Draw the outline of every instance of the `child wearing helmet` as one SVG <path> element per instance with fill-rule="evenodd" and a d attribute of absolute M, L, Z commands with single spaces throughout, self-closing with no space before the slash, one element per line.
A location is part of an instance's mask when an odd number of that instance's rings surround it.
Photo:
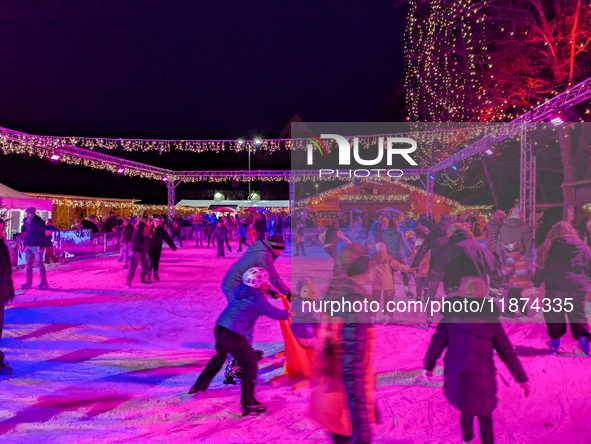
<path fill-rule="evenodd" d="M 289 316 L 288 311 L 275 308 L 267 300 L 270 288 L 270 277 L 268 272 L 260 267 L 252 267 L 243 274 L 242 283 L 235 288 L 234 298 L 220 315 L 215 328 L 216 346 L 217 353 L 210 361 L 189 392 L 191 394 L 206 390 L 214 377 L 224 365 L 228 352 L 232 354 L 242 368 L 241 402 L 243 415 L 258 414 L 266 411 L 266 405 L 257 402 L 254 398 L 254 388 L 258 370 L 256 354 L 244 334 L 252 329 L 257 319 L 263 315 L 278 320 L 286 320 Z"/>

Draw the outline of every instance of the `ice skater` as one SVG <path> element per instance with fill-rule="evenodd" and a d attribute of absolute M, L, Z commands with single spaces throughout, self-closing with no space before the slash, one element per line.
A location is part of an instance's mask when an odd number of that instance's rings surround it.
<path fill-rule="evenodd" d="M 334 220 L 326 231 L 320 236 L 320 240 L 323 241 L 323 246 L 326 253 L 330 255 L 333 260 L 333 277 L 339 277 L 341 268 L 340 257 L 337 250 L 337 246 L 339 239 L 345 241 L 348 245 L 352 243 L 342 232 L 339 228 L 339 224 L 338 220 Z"/>
<path fill-rule="evenodd" d="M 240 224 L 240 225 L 238 233 L 239 237 L 240 237 L 239 244 L 238 252 L 242 252 L 242 245 L 244 245 L 247 247 L 251 246 L 247 242 L 247 232 L 248 226 L 247 222 L 244 222 Z"/>
<path fill-rule="evenodd" d="M 289 288 L 281 279 L 274 265 L 274 261 L 283 254 L 285 247 L 285 243 L 281 235 L 273 235 L 267 240 L 259 240 L 247 249 L 237 262 L 233 264 L 226 274 L 222 282 L 222 291 L 229 304 L 234 298 L 235 289 L 242 283 L 242 277 L 246 271 L 253 267 L 260 267 L 266 270 L 269 274 L 271 284 L 282 294 L 287 295 L 288 299 L 291 300 L 291 293 Z M 235 384 L 234 378 L 239 370 L 238 366 L 232 365 L 233 357 L 229 353 L 228 362 L 225 373 L 226 378 L 224 384 Z M 253 334 L 252 328 L 245 332 L 245 336 L 251 345 Z M 258 355 L 262 357 L 262 351 L 255 351 Z"/>
<path fill-rule="evenodd" d="M 560 338 L 567 332 L 566 317 L 568 317 L 574 339 L 579 342 L 579 347 L 588 357 L 590 353 L 590 347 L 589 343 L 591 335 L 588 329 L 585 314 L 585 298 L 588 288 L 588 280 L 591 276 L 591 250 L 581 241 L 578 233 L 572 225 L 565 221 L 561 221 L 552 227 L 548 233 L 546 239 L 537 251 L 537 269 L 533 280 L 535 286 L 539 287 L 545 282 L 545 294 L 544 298 L 552 301 L 550 310 L 544 310 L 544 317 L 550 339 L 548 346 L 553 353 L 557 353 L 560 346 Z M 571 304 L 568 311 L 567 302 Z M 556 304 L 556 298 L 560 303 Z"/>
<path fill-rule="evenodd" d="M 412 272 L 412 269 L 407 265 L 396 260 L 388 253 L 386 244 L 383 242 L 376 243 L 376 251 L 372 256 L 370 262 L 370 268 L 372 272 L 372 301 L 376 301 L 379 305 L 383 294 L 383 299 L 382 312 L 384 312 L 384 322 L 388 323 L 388 317 L 393 320 L 393 311 L 388 310 L 388 302 L 394 302 L 394 286 L 393 271 Z M 370 315 L 373 324 L 377 321 L 377 312 L 375 317 Z"/>
<path fill-rule="evenodd" d="M 306 253 L 304 245 L 305 241 L 304 233 L 304 229 L 302 224 L 297 224 L 296 239 L 296 252 L 293 256 L 299 256 L 299 252 L 301 248 L 302 254 L 304 256 L 306 256 Z"/>
<path fill-rule="evenodd" d="M 212 235 L 212 239 L 217 242 L 217 258 L 224 257 L 225 259 L 224 244 L 228 242 L 228 230 L 224 227 L 221 218 L 217 222 L 217 226 L 214 231 Z"/>
<path fill-rule="evenodd" d="M 126 285 L 130 287 L 138 266 L 141 261 L 141 282 L 144 284 L 152 284 L 148 277 L 150 265 L 149 253 L 150 245 L 150 220 L 147 215 L 143 215 L 136 225 L 132 240 L 132 256 L 130 262 L 130 268 L 127 277 Z"/>
<path fill-rule="evenodd" d="M 122 221 L 122 225 L 115 227 L 113 231 L 120 232 L 120 255 L 118 259 L 119 262 L 125 261 L 124 269 L 129 268 L 132 253 L 131 249 L 132 245 L 132 241 L 134 230 L 134 228 L 129 218 L 124 218 Z"/>
<path fill-rule="evenodd" d="M 498 321 L 499 311 L 495 304 L 492 311 L 491 306 L 487 303 L 483 312 L 444 312 L 444 318 L 437 329 L 425 359 L 425 376 L 431 377 L 437 361 L 445 348 L 448 348 L 444 360 L 444 392 L 450 403 L 461 411 L 461 424 L 464 442 L 469 442 L 474 438 L 473 425 L 475 415 L 479 419 L 481 440 L 483 444 L 492 444 L 494 439 L 491 413 L 497 406 L 495 368 L 493 358 L 493 348 L 505 363 L 517 382 L 521 384 L 526 396 L 530 395 L 526 375 L 501 325 Z M 478 277 L 462 278 L 462 282 L 449 300 L 453 304 L 457 300 L 461 302 L 465 299 L 469 303 L 475 301 L 480 307 L 480 300 L 488 294 L 486 282 Z M 456 264 L 468 264 L 470 260 L 461 253 Z"/>
<path fill-rule="evenodd" d="M 156 216 L 153 220 L 150 230 L 150 247 L 149 251 L 150 269 L 148 276 L 148 281 L 150 281 L 153 273 L 154 280 L 159 281 L 160 279 L 158 274 L 159 270 L 159 266 L 162 250 L 162 244 L 164 240 L 174 252 L 177 248 L 172 239 L 162 225 L 163 220 L 160 216 Z"/>
<path fill-rule="evenodd" d="M 216 347 L 217 353 L 209 362 L 189 392 L 191 394 L 206 390 L 214 377 L 222 367 L 229 352 L 233 355 L 242 369 L 241 402 L 243 416 L 265 412 L 267 407 L 254 399 L 254 392 L 258 369 L 257 362 L 257 356 L 245 334 L 253 328 L 256 321 L 260 316 L 266 316 L 278 320 L 287 320 L 289 316 L 289 311 L 274 308 L 267 299 L 270 288 L 270 277 L 268 272 L 260 267 L 253 267 L 246 271 L 242 278 L 242 283 L 235 290 L 234 298 L 219 317 L 215 327 Z"/>
<path fill-rule="evenodd" d="M 424 300 L 427 301 L 428 283 L 428 277 L 429 265 L 431 257 L 431 253 L 432 252 L 428 251 L 420 262 L 415 270 L 415 276 L 414 274 L 416 289 L 416 300 L 420 301 L 424 291 Z M 412 263 L 424 241 L 424 238 L 418 238 L 415 243 L 415 249 L 412 256 L 411 255 L 410 262 Z M 421 226 L 425 230 L 429 230 L 425 227 Z"/>

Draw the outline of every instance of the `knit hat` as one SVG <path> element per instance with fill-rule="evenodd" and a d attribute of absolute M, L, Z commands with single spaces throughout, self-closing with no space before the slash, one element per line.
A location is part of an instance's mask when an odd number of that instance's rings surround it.
<path fill-rule="evenodd" d="M 494 218 L 500 219 L 507 218 L 507 214 L 503 211 L 501 210 L 497 210 L 496 209 Z"/>
<path fill-rule="evenodd" d="M 443 221 L 451 220 L 451 216 L 447 214 L 444 214 L 441 218 L 440 220 Z"/>
<path fill-rule="evenodd" d="M 36 212 L 35 208 L 31 207 L 30 207 L 26 209 L 25 213 L 28 214 L 35 214 Z"/>
<path fill-rule="evenodd" d="M 285 242 L 281 234 L 276 234 L 271 236 L 270 237 L 268 241 L 268 242 L 274 250 L 275 249 L 280 250 L 284 250 L 286 247 Z"/>
<path fill-rule="evenodd" d="M 516 207 L 509 209 L 509 218 L 517 218 L 522 219 L 523 217 L 521 210 L 517 207 Z"/>

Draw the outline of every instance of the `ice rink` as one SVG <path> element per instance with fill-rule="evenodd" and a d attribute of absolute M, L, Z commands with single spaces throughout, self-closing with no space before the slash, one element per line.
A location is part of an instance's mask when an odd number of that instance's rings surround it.
<path fill-rule="evenodd" d="M 206 392 L 192 397 L 186 393 L 214 352 L 214 325 L 226 302 L 220 290 L 221 277 L 241 253 L 227 253 L 226 259 L 216 259 L 215 248 L 195 249 L 191 243 L 175 252 L 164 248 L 161 264 L 161 281 L 150 286 L 140 285 L 138 273 L 131 288 L 125 287 L 125 271 L 115 255 L 47 266 L 50 289 L 20 291 L 6 310 L 2 347 L 15 375 L 1 379 L 0 436 L 1 443 L 278 443 L 329 442 L 328 434 L 307 417 L 310 389 L 291 390 L 291 385 L 271 386 L 268 381 L 282 372 L 282 361 L 274 356 L 284 348 L 278 321 L 261 317 L 255 329 L 255 348 L 264 350 L 265 356 L 259 364 L 259 382 L 256 388 L 257 399 L 268 404 L 268 412 L 258 417 L 240 417 L 240 386 L 224 386 L 221 371 Z M 591 443 L 591 359 L 575 356 L 551 356 L 546 350 L 547 337 L 544 324 L 514 324 L 505 327 L 530 380 L 532 394 L 527 399 L 502 362 L 496 359 L 499 403 L 493 415 L 496 443 Z M 374 443 L 461 443 L 460 414 L 444 397 L 442 379 L 427 381 L 422 376 L 423 360 L 434 331 L 412 326 L 392 325 L 378 327 L 378 342 L 375 365 L 378 376 L 377 402 L 382 422 L 374 427 Z M 293 258 L 329 278 L 331 264 L 320 247 L 307 247 L 308 257 Z M 291 266 L 288 250 L 275 264 L 288 283 Z M 576 343 L 570 335 L 564 337 L 560 351 L 576 353 Z M 13 275 L 17 289 L 26 280 L 22 269 Z M 397 295 L 403 294 L 399 273 L 397 276 Z M 35 270 L 34 285 L 39 285 L 38 274 Z M 443 368 L 440 363 L 435 373 L 441 375 Z"/>

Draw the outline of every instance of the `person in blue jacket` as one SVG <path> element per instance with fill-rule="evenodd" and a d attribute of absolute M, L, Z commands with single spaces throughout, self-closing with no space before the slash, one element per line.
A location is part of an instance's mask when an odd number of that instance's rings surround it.
<path fill-rule="evenodd" d="M 228 353 L 232 354 L 242 368 L 241 401 L 243 417 L 253 413 L 258 414 L 266 411 L 266 406 L 254 400 L 254 391 L 258 368 L 256 354 L 246 337 L 245 333 L 252 330 L 257 319 L 263 315 L 278 320 L 287 320 L 289 316 L 288 311 L 275 308 L 267 300 L 267 296 L 270 292 L 270 275 L 266 270 L 260 267 L 253 267 L 245 272 L 242 279 L 243 283 L 236 287 L 234 298 L 218 318 L 215 329 L 216 345 L 217 354 L 211 359 L 189 392 L 191 394 L 206 390 L 214 377 L 221 369 L 226 360 Z"/>
<path fill-rule="evenodd" d="M 240 225 L 238 233 L 240 238 L 238 252 L 242 252 L 242 246 L 243 244 L 247 247 L 251 246 L 246 242 L 247 236 L 247 230 L 248 224 L 249 223 L 245 222 L 241 224 Z"/>

